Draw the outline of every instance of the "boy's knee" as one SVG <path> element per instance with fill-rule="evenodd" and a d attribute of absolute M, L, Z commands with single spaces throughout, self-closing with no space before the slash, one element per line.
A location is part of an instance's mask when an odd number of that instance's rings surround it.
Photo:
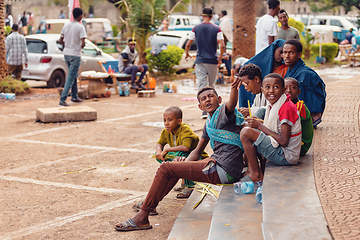
<path fill-rule="evenodd" d="M 250 135 L 253 130 L 251 127 L 245 127 L 241 130 L 240 135 L 240 139 L 243 140 L 248 139 Z"/>

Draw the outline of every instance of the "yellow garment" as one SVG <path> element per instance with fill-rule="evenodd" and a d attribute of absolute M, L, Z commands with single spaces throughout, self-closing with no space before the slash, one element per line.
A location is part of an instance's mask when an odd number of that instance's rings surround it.
<path fill-rule="evenodd" d="M 176 140 L 176 146 L 180 146 L 181 145 L 186 147 L 189 148 L 189 152 L 193 151 L 196 148 L 199 141 L 199 137 L 194 133 L 188 124 L 182 123 L 181 123 L 179 128 L 178 129 L 175 134 Z M 174 134 L 170 132 L 169 132 L 165 129 L 163 129 L 160 136 L 158 143 L 164 146 L 168 143 L 170 147 L 175 147 L 174 140 Z M 207 153 L 204 151 L 201 156 L 202 159 L 209 157 Z"/>

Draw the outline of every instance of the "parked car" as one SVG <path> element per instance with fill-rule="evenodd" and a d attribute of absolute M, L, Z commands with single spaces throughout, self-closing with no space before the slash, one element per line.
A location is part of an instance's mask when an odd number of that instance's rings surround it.
<path fill-rule="evenodd" d="M 201 24 L 201 21 L 199 17 L 194 15 L 173 14 L 170 16 L 172 17 L 168 16 L 168 18 L 164 20 L 160 27 L 161 30 L 169 30 L 186 31 L 190 31 L 194 28 L 193 27 L 199 24 Z M 166 24 L 167 26 L 164 25 Z"/>
<path fill-rule="evenodd" d="M 105 40 L 112 39 L 113 37 L 113 32 L 110 20 L 106 18 L 83 18 L 82 21 L 87 33 L 87 39 L 93 42 L 101 42 Z M 63 26 L 67 23 L 71 21 L 68 19 L 42 19 L 36 32 L 37 33 L 44 33 L 60 34 Z"/>
<path fill-rule="evenodd" d="M 29 80 L 46 81 L 48 87 L 63 87 L 68 71 L 64 58 L 63 52 L 62 51 L 64 46 L 58 43 L 60 36 L 59 34 L 35 34 L 26 36 L 27 47 L 29 54 L 29 58 L 28 67 L 22 71 L 22 80 Z M 101 61 L 115 60 L 115 58 L 110 55 L 103 52 L 91 42 L 86 39 L 85 42 L 85 46 L 82 50 L 81 64 L 80 71 L 88 71 L 92 70 L 102 72 L 100 65 L 96 62 Z"/>
<path fill-rule="evenodd" d="M 345 17 L 341 16 L 329 15 L 290 15 L 290 17 L 292 17 L 296 19 L 296 20 L 301 19 L 305 26 L 307 28 L 312 25 L 320 25 L 338 27 L 340 28 L 341 32 L 335 32 L 334 30 L 334 40 L 339 43 L 340 42 L 345 39 L 345 36 L 347 32 L 349 32 L 350 28 L 353 28 L 353 32 L 356 36 L 358 34 L 358 30 L 356 26 Z"/>
<path fill-rule="evenodd" d="M 150 39 L 150 44 L 152 48 L 160 46 L 165 44 L 166 45 L 174 45 L 185 50 L 185 47 L 188 40 L 188 36 L 191 31 L 161 31 L 153 35 Z M 187 62 L 185 59 L 185 51 L 180 61 L 180 64 L 175 66 L 177 70 L 177 72 L 182 72 L 193 67 L 194 65 L 194 60 L 190 59 Z M 196 56 L 197 47 L 196 44 L 196 40 L 194 40 L 190 48 L 189 54 L 192 56 Z"/>
<path fill-rule="evenodd" d="M 87 33 L 87 39 L 88 39 L 93 42 L 103 42 L 104 40 L 108 40 L 113 38 L 113 31 L 112 29 L 110 20 L 106 18 L 85 18 L 82 20 Z"/>
<path fill-rule="evenodd" d="M 36 31 L 36 33 L 44 33 L 49 34 L 47 33 L 54 34 L 60 34 L 63 27 L 66 23 L 70 22 L 70 20 L 68 19 L 42 19 Z"/>

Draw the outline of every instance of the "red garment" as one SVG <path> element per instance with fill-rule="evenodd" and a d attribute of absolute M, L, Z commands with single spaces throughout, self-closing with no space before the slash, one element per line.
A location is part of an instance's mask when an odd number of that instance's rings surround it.
<path fill-rule="evenodd" d="M 281 75 L 282 77 L 286 77 L 285 76 L 289 68 L 290 67 L 284 64 L 283 64 L 277 68 L 275 68 L 273 69 L 273 73 L 277 73 Z"/>

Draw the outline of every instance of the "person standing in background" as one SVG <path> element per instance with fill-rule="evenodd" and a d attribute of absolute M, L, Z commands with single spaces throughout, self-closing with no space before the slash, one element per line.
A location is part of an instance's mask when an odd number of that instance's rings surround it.
<path fill-rule="evenodd" d="M 266 14 L 259 19 L 256 26 L 256 54 L 257 54 L 276 40 L 276 37 L 278 33 L 278 29 L 277 22 L 275 18 L 275 16 L 277 16 L 280 9 L 280 4 L 279 0 L 269 0 L 268 2 L 269 10 L 268 14 Z"/>
<path fill-rule="evenodd" d="M 203 23 L 200 24 L 194 27 L 188 38 L 189 39 L 185 47 L 185 53 L 186 51 L 185 59 L 192 58 L 189 54 L 190 47 L 193 41 L 196 39 L 197 45 L 197 54 L 195 64 L 195 74 L 199 82 L 199 90 L 205 87 L 210 86 L 214 86 L 217 73 L 218 73 L 218 68 L 222 62 L 222 58 L 225 51 L 225 47 L 223 34 L 220 28 L 210 22 L 213 16 L 213 9 L 205 7 L 203 10 Z M 207 118 L 207 112 L 203 111 L 201 118 L 203 119 Z M 220 43 L 220 53 L 217 57 L 217 48 Z"/>
<path fill-rule="evenodd" d="M 25 37 L 18 33 L 18 26 L 17 24 L 13 24 L 12 28 L 12 32 L 5 40 L 5 44 L 7 60 L 8 68 L 8 74 L 10 75 L 14 74 L 15 79 L 20 80 L 21 80 L 21 75 L 23 68 L 23 64 L 24 64 L 26 69 L 28 65 L 28 52 Z M 23 61 L 23 59 L 25 59 L 25 64 Z"/>
<path fill-rule="evenodd" d="M 13 18 L 11 14 L 10 13 L 6 13 L 5 26 L 9 26 L 12 27 L 13 25 Z"/>
<path fill-rule="evenodd" d="M 279 12 L 278 17 L 279 22 L 281 23 L 281 27 L 279 29 L 278 35 L 278 39 L 282 39 L 286 41 L 290 39 L 295 39 L 300 40 L 300 38 L 298 30 L 296 28 L 289 26 L 288 21 L 288 17 L 289 19 L 287 12 L 283 9 L 282 8 Z"/>
<path fill-rule="evenodd" d="M 220 24 L 219 26 L 224 35 L 224 43 L 226 47 L 227 42 L 233 43 L 233 31 L 231 22 L 231 18 L 227 15 L 227 11 L 226 10 L 222 10 L 220 16 Z"/>
<path fill-rule="evenodd" d="M 26 13 L 24 10 L 23 15 L 20 19 L 18 23 L 19 26 L 21 23 L 22 28 L 21 26 L 21 35 L 22 33 L 25 37 L 27 34 L 27 20 Z"/>
<path fill-rule="evenodd" d="M 65 19 L 66 18 L 64 12 L 63 14 L 63 10 L 61 10 L 60 15 L 57 17 L 60 19 Z"/>
<path fill-rule="evenodd" d="M 70 106 L 66 102 L 67 97 L 71 87 L 71 102 L 76 103 L 80 103 L 84 101 L 78 97 L 77 78 L 78 72 L 81 62 L 81 50 L 85 45 L 85 38 L 87 37 L 85 29 L 81 22 L 83 16 L 83 12 L 81 8 L 74 8 L 72 14 L 73 12 L 73 18 L 74 20 L 64 25 L 61 34 L 59 41 L 60 44 L 64 44 L 64 49 L 63 51 L 66 64 L 69 70 L 66 80 L 64 88 L 60 98 L 59 106 Z"/>

